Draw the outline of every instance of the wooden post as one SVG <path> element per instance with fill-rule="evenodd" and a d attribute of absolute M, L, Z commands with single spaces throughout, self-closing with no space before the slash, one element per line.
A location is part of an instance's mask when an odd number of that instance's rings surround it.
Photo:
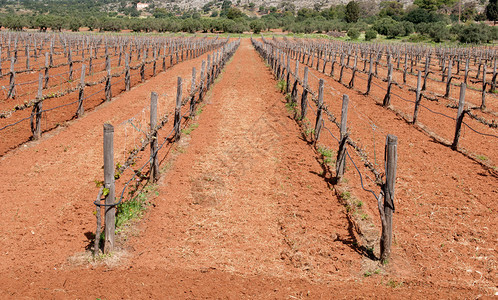
<path fill-rule="evenodd" d="M 128 91 L 130 90 L 130 64 L 129 66 L 130 57 L 131 57 L 129 53 L 125 54 L 125 90 Z"/>
<path fill-rule="evenodd" d="M 13 57 L 11 57 L 10 74 L 10 79 L 8 95 L 7 99 L 11 98 L 15 98 L 15 68 L 14 66 L 15 62 L 15 58 Z"/>
<path fill-rule="evenodd" d="M 289 84 L 290 86 L 290 72 L 291 74 L 290 65 L 290 55 L 287 55 L 287 59 L 286 70 L 287 71 L 286 78 L 286 87 L 285 94 L 288 94 L 290 89 Z"/>
<path fill-rule="evenodd" d="M 201 102 L 203 101 L 203 91 L 205 87 L 205 78 L 206 62 L 204 59 L 202 62 L 201 68 L 200 81 L 199 90 L 199 94 L 198 101 Z"/>
<path fill-rule="evenodd" d="M 485 99 L 486 101 L 486 85 L 487 87 L 486 78 L 486 74 L 487 68 L 486 63 L 484 63 L 483 68 L 482 88 L 481 99 L 481 104 L 480 108 L 481 110 L 485 110 L 486 106 Z"/>
<path fill-rule="evenodd" d="M 354 63 L 352 72 L 352 76 L 350 81 L 348 85 L 349 89 L 354 88 L 354 84 L 355 76 L 357 69 L 357 56 L 355 55 Z"/>
<path fill-rule="evenodd" d="M 416 123 L 421 99 L 421 72 L 419 69 L 418 73 L 417 84 L 416 94 L 415 105 L 412 123 L 414 124 Z"/>
<path fill-rule="evenodd" d="M 343 71 L 345 66 L 344 63 L 344 53 L 341 53 L 341 57 L 340 64 L 341 68 L 340 69 L 339 82 L 340 83 L 342 83 Z"/>
<path fill-rule="evenodd" d="M 96 217 L 97 223 L 95 237 L 94 244 L 94 248 L 93 255 L 94 257 L 98 255 L 100 251 L 100 245 L 101 225 L 101 207 L 100 205 L 96 205 Z M 103 191 L 103 188 L 101 188 L 96 199 L 95 203 L 100 203 Z"/>
<path fill-rule="evenodd" d="M 470 60 L 471 59 L 467 58 L 465 66 L 464 77 L 464 82 L 465 84 L 467 83 L 469 68 L 469 64 Z"/>
<path fill-rule="evenodd" d="M 449 60 L 447 76 L 446 88 L 445 97 L 448 98 L 450 94 L 451 82 L 452 78 L 452 59 Z"/>
<path fill-rule="evenodd" d="M 190 103 L 190 116 L 192 119 L 195 115 L 195 93 L 194 93 L 196 86 L 195 82 L 196 76 L 196 69 L 194 66 L 192 69 L 192 77 L 190 93 L 191 94 Z"/>
<path fill-rule="evenodd" d="M 373 65 L 372 56 L 370 56 L 369 69 L 368 79 L 367 84 L 367 89 L 365 93 L 365 95 L 369 95 L 370 90 L 373 77 L 373 74 L 372 69 Z"/>
<path fill-rule="evenodd" d="M 31 69 L 30 64 L 30 51 L 29 42 L 26 46 L 26 69 L 29 70 Z"/>
<path fill-rule="evenodd" d="M 48 88 L 49 74 L 49 55 L 47 51 L 45 54 L 45 66 L 44 83 L 43 87 L 44 89 Z"/>
<path fill-rule="evenodd" d="M 104 253 L 107 254 L 111 253 L 114 249 L 115 239 L 115 215 L 116 211 L 115 202 L 115 191 L 114 172 L 115 168 L 114 163 L 114 150 L 113 148 L 114 142 L 113 138 L 114 134 L 114 129 L 113 125 L 107 123 L 103 125 L 104 131 L 104 183 L 105 207 L 105 236 Z"/>
<path fill-rule="evenodd" d="M 37 101 L 34 106 L 32 111 L 31 118 L 31 128 L 33 136 L 33 140 L 38 140 L 41 136 L 41 125 L 42 109 L 43 97 L 42 93 L 43 85 L 43 74 L 39 73 L 38 87 L 38 91 L 36 99 Z"/>
<path fill-rule="evenodd" d="M 390 65 L 388 67 L 388 82 L 387 91 L 383 101 L 383 105 L 384 107 L 388 107 L 390 104 L 391 96 L 392 78 L 392 71 L 393 67 L 394 66 Z"/>
<path fill-rule="evenodd" d="M 425 91 L 426 89 L 426 84 L 427 78 L 430 73 L 429 68 L 430 61 L 430 57 L 429 53 L 427 53 L 425 62 L 424 75 L 424 79 L 422 87 L 422 91 Z"/>
<path fill-rule="evenodd" d="M 404 60 L 403 78 L 403 83 L 406 83 L 407 66 L 407 53 L 408 53 L 406 50 Z M 399 66 L 399 59 L 398 61 L 398 68 Z"/>
<path fill-rule="evenodd" d="M 383 187 L 383 193 L 384 197 L 379 197 L 378 200 L 379 212 L 381 217 L 382 229 L 380 244 L 380 258 L 383 263 L 387 263 L 391 253 L 392 235 L 392 216 L 395 210 L 394 207 L 394 200 L 395 184 L 397 165 L 397 137 L 393 135 L 387 135 L 386 139 L 385 154 L 385 159 L 386 181 Z"/>
<path fill-rule="evenodd" d="M 347 118 L 349 99 L 348 95 L 344 94 L 343 99 L 341 112 L 340 135 L 341 135 L 339 149 L 337 154 L 336 167 L 336 178 L 338 182 L 339 182 L 344 174 L 345 170 L 346 162 L 346 142 L 348 137 L 347 128 Z"/>
<path fill-rule="evenodd" d="M 497 59 L 495 57 L 493 67 L 493 73 L 491 83 L 490 92 L 493 94 L 496 88 L 496 86 L 497 70 L 496 63 Z"/>
<path fill-rule="evenodd" d="M 81 73 L 79 89 L 79 96 L 78 101 L 77 116 L 78 118 L 82 117 L 84 113 L 83 98 L 84 98 L 85 78 L 85 73 L 86 65 L 83 64 L 81 67 Z"/>
<path fill-rule="evenodd" d="M 181 113 L 182 92 L 182 78 L 178 76 L 177 85 L 177 95 L 176 99 L 175 116 L 174 121 L 175 141 L 179 141 L 180 139 L 180 129 L 181 117 L 180 113 Z"/>
<path fill-rule="evenodd" d="M 158 94 L 155 92 L 151 92 L 150 121 L 150 130 L 152 134 L 151 136 L 150 149 L 150 157 L 151 161 L 150 170 L 150 178 L 153 182 L 157 182 L 159 178 L 159 166 L 157 154 L 158 145 L 157 136 L 157 108 Z"/>
<path fill-rule="evenodd" d="M 145 66 L 146 62 L 145 61 L 145 56 L 142 60 L 142 62 L 140 66 L 140 70 L 141 82 L 145 82 Z"/>
<path fill-rule="evenodd" d="M 319 79 L 319 89 L 317 114 L 316 119 L 315 128 L 314 145 L 315 143 L 315 146 L 319 139 L 321 130 L 323 126 L 322 113 L 323 115 L 323 97 L 324 83 L 323 79 Z"/>
<path fill-rule="evenodd" d="M 72 51 L 70 47 L 68 53 L 67 59 L 68 57 L 69 73 L 68 78 L 71 82 L 73 79 L 73 68 Z"/>
<path fill-rule="evenodd" d="M 303 90 L 301 100 L 301 116 L 300 120 L 304 120 L 306 116 L 307 110 L 307 105 L 308 85 L 308 66 L 305 66 L 304 71 L 303 86 Z"/>
<path fill-rule="evenodd" d="M 459 105 L 458 110 L 456 121 L 456 126 L 454 138 L 451 148 L 455 151 L 457 149 L 459 140 L 461 127 L 463 120 L 465 113 L 464 115 L 465 94 L 466 88 L 466 84 L 462 82 L 460 89 Z"/>
<path fill-rule="evenodd" d="M 111 82 L 111 66 L 109 56 L 106 56 L 106 65 L 107 75 L 105 87 L 105 97 L 106 101 L 110 101 L 112 97 Z"/>

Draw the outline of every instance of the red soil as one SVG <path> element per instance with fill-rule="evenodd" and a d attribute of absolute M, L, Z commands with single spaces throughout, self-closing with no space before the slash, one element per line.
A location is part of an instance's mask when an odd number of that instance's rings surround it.
<path fill-rule="evenodd" d="M 349 93 L 359 112 L 375 119 L 385 132 L 398 135 L 400 142 L 393 256 L 387 268 L 380 266 L 359 252 L 345 209 L 335 196 L 326 173 L 324 179 L 317 154 L 301 137 L 300 130 L 285 109 L 283 96 L 276 91 L 273 77 L 246 39 L 241 46 L 206 100 L 207 104 L 198 120 L 199 127 L 179 145 L 178 156 L 169 171 L 162 175 L 154 203 L 142 221 L 137 234 L 115 255 L 112 267 L 78 262 L 77 257 L 90 242 L 86 236 L 96 228 L 92 202 L 97 195 L 94 180 L 102 178 L 102 123 L 109 121 L 116 125 L 115 146 L 119 149 L 126 141 L 121 124 L 148 106 L 150 91 L 160 94 L 160 111 L 172 111 L 177 77 L 189 78 L 192 66 L 199 67 L 202 57 L 179 64 L 88 113 L 83 117 L 45 135 L 40 141 L 28 143 L 0 158 L 3 184 L 0 188 L 0 298 L 14 298 L 244 298 L 467 298 L 494 294 L 496 290 L 496 205 L 493 200 L 498 198 L 496 179 L 467 158 L 437 143 L 377 105 L 369 98 L 360 96 L 327 78 L 327 84 L 338 90 L 337 94 Z M 349 167 L 345 177 L 350 181 L 344 186 L 363 202 L 375 225 L 379 223 L 372 196 L 361 191 L 356 173 Z M 351 131 L 367 145 L 373 133 L 360 124 L 360 114 L 350 113 Z M 365 278 L 365 270 L 376 270 L 380 273 Z M 327 97 L 329 107 L 340 101 Z M 120 151 L 115 150 L 115 161 L 122 159 Z M 170 127 L 160 133 L 160 141 Z M 376 150 L 379 163 L 382 151 Z"/>

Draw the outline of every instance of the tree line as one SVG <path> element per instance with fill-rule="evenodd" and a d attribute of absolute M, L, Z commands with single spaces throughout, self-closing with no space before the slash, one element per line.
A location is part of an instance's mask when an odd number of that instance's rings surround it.
<path fill-rule="evenodd" d="M 11 30 L 22 30 L 26 28 L 57 31 L 66 30 L 78 31 L 84 26 L 90 30 L 118 32 L 122 30 L 130 30 L 136 32 L 219 32 L 236 33 L 251 32 L 255 33 L 275 29 L 297 34 L 326 33 L 333 36 L 342 36 L 346 34 L 349 39 L 355 40 L 359 39 L 372 40 L 381 35 L 388 39 L 393 39 L 403 37 L 407 40 L 415 42 L 426 41 L 441 42 L 446 41 L 458 41 L 464 43 L 481 43 L 492 42 L 498 39 L 498 27 L 484 25 L 483 20 L 497 21 L 498 17 L 497 0 L 489 0 L 483 13 L 479 13 L 474 3 L 466 3 L 461 8 L 456 0 L 415 0 L 414 5 L 405 8 L 398 1 L 384 1 L 379 4 L 372 2 L 360 2 L 351 1 L 345 5 L 335 5 L 325 8 L 316 5 L 312 8 L 303 8 L 296 10 L 294 4 L 283 1 L 279 7 L 269 7 L 261 6 L 257 9 L 253 3 L 238 7 L 228 0 L 208 2 L 201 10 L 179 11 L 170 11 L 163 8 L 157 8 L 152 5 L 147 10 L 149 17 L 139 18 L 136 12 L 136 6 L 128 5 L 122 1 L 115 7 L 117 11 L 103 12 L 101 8 L 113 2 L 109 0 L 99 0 L 95 2 L 75 1 L 75 12 L 82 12 L 77 16 L 66 8 L 61 4 L 58 10 L 47 12 L 46 6 L 37 1 L 24 0 L 34 12 L 30 15 L 11 11 L 0 16 L 0 25 Z M 90 10 L 91 14 L 83 12 L 92 3 L 101 3 Z M 49 6 L 58 1 L 51 0 L 47 2 Z"/>

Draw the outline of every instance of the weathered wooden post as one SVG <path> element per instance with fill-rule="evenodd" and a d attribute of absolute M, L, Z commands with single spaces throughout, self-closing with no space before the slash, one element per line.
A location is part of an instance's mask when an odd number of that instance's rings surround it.
<path fill-rule="evenodd" d="M 143 57 L 142 62 L 140 66 L 140 70 L 141 82 L 145 82 L 145 66 L 146 64 L 145 57 Z"/>
<path fill-rule="evenodd" d="M 412 122 L 414 124 L 416 123 L 421 99 L 421 72 L 420 70 L 418 71 L 417 84 L 416 95 L 414 112 Z"/>
<path fill-rule="evenodd" d="M 324 83 L 323 79 L 319 79 L 319 89 L 317 114 L 316 119 L 315 128 L 314 145 L 315 143 L 315 146 L 319 139 L 321 130 L 323 126 L 323 121 L 322 117 L 323 111 L 323 99 L 324 87 Z"/>
<path fill-rule="evenodd" d="M 26 46 L 26 69 L 29 70 L 31 69 L 30 62 L 30 49 L 29 42 Z"/>
<path fill-rule="evenodd" d="M 445 95 L 444 97 L 448 98 L 450 94 L 451 82 L 452 78 L 453 80 L 452 71 L 452 59 L 450 59 L 449 62 L 447 69 L 448 69 L 447 75 L 446 90 Z"/>
<path fill-rule="evenodd" d="M 38 140 L 41 136 L 41 124 L 42 110 L 43 96 L 42 92 L 43 86 L 43 74 L 39 72 L 38 89 L 36 100 L 36 103 L 34 104 L 31 116 L 31 128 L 33 136 L 33 140 Z"/>
<path fill-rule="evenodd" d="M 72 51 L 70 47 L 69 49 L 67 59 L 68 59 L 69 71 L 68 79 L 71 81 L 73 80 L 73 68 Z"/>
<path fill-rule="evenodd" d="M 466 84 L 467 82 L 469 70 L 469 64 L 470 60 L 471 59 L 467 58 L 465 66 L 464 75 L 464 83 Z"/>
<path fill-rule="evenodd" d="M 393 67 L 394 66 L 390 65 L 388 67 L 388 82 L 386 94 L 383 101 L 383 105 L 384 107 L 388 107 L 390 104 L 391 97 L 392 79 L 392 71 Z"/>
<path fill-rule="evenodd" d="M 176 99 L 175 116 L 174 121 L 175 141 L 179 141 L 180 139 L 180 134 L 181 112 L 182 92 L 182 78 L 178 76 L 177 85 L 177 95 Z"/>
<path fill-rule="evenodd" d="M 355 55 L 354 63 L 352 72 L 352 76 L 350 81 L 348 85 L 349 89 L 354 88 L 354 84 L 355 76 L 357 69 L 357 56 Z"/>
<path fill-rule="evenodd" d="M 422 91 L 425 91 L 426 89 L 426 82 L 429 74 L 431 73 L 429 69 L 430 60 L 430 56 L 429 53 L 427 53 L 425 62 L 424 75 L 424 79 L 422 87 Z"/>
<path fill-rule="evenodd" d="M 103 125 L 104 131 L 104 190 L 103 194 L 105 195 L 105 236 L 104 253 L 107 254 L 111 253 L 114 249 L 115 239 L 115 215 L 116 211 L 115 202 L 115 191 L 114 172 L 115 168 L 114 163 L 114 142 L 113 138 L 114 134 L 114 128 L 112 124 L 107 123 Z"/>
<path fill-rule="evenodd" d="M 371 89 L 371 85 L 373 77 L 373 73 L 372 71 L 373 63 L 372 58 L 370 55 L 369 69 L 367 85 L 367 89 L 365 93 L 365 95 L 369 95 L 370 89 Z"/>
<path fill-rule="evenodd" d="M 198 99 L 199 103 L 203 101 L 203 94 L 205 87 L 205 78 L 206 62 L 204 59 L 202 62 L 201 68 L 200 81 L 199 90 L 199 94 Z"/>
<path fill-rule="evenodd" d="M 128 91 L 130 90 L 130 64 L 129 66 L 130 56 L 131 58 L 130 54 L 125 54 L 125 90 Z"/>
<path fill-rule="evenodd" d="M 81 73 L 79 89 L 78 104 L 77 113 L 76 113 L 78 118 L 82 117 L 84 113 L 84 109 L 83 102 L 84 98 L 85 78 L 85 72 L 86 66 L 83 64 L 81 67 Z"/>
<path fill-rule="evenodd" d="M 344 174 L 345 170 L 346 162 L 346 143 L 348 138 L 347 125 L 347 118 L 349 99 L 348 95 L 344 94 L 343 99 L 341 112 L 340 135 L 340 140 L 339 149 L 337 154 L 336 165 L 336 177 L 338 183 Z"/>
<path fill-rule="evenodd" d="M 392 235 L 392 216 L 395 210 L 394 205 L 394 200 L 395 184 L 397 165 L 397 137 L 393 135 L 387 135 L 386 139 L 385 154 L 385 161 L 386 181 L 383 187 L 383 197 L 378 197 L 378 204 L 380 216 L 381 217 L 382 229 L 380 244 L 380 258 L 383 263 L 387 263 L 391 253 Z"/>
<path fill-rule="evenodd" d="M 303 90 L 301 100 L 301 115 L 300 120 L 304 120 L 306 116 L 307 110 L 307 105 L 308 85 L 308 66 L 305 66 L 304 71 L 303 86 Z"/>
<path fill-rule="evenodd" d="M 485 110 L 486 108 L 486 88 L 487 84 L 486 79 L 486 74 L 487 68 L 486 63 L 484 63 L 483 68 L 482 88 L 481 97 L 481 103 L 480 108 L 481 110 Z"/>
<path fill-rule="evenodd" d="M 290 86 L 290 75 L 291 71 L 290 66 L 290 55 L 287 55 L 287 59 L 286 70 L 287 71 L 286 78 L 286 85 L 285 94 L 288 94 L 290 89 L 289 84 Z"/>
<path fill-rule="evenodd" d="M 10 78 L 8 95 L 7 99 L 11 98 L 15 98 L 15 76 L 16 76 L 14 64 L 15 64 L 15 58 L 13 57 L 11 57 L 10 74 Z"/>
<path fill-rule="evenodd" d="M 490 92 L 493 94 L 496 88 L 497 69 L 496 63 L 497 59 L 495 58 L 494 57 L 493 72 L 491 83 Z"/>
<path fill-rule="evenodd" d="M 150 130 L 152 134 L 150 144 L 150 177 L 153 183 L 158 182 L 159 176 L 159 166 L 157 154 L 158 149 L 157 132 L 157 110 L 158 94 L 155 92 L 151 92 L 150 116 Z"/>
<path fill-rule="evenodd" d="M 461 127 L 465 113 L 464 112 L 465 97 L 466 85 L 465 83 L 462 83 L 460 89 L 459 105 L 457 115 L 456 122 L 456 126 L 454 138 L 451 148 L 455 151 L 457 149 L 460 136 L 460 133 Z"/>
<path fill-rule="evenodd" d="M 111 82 L 111 77 L 112 79 L 111 72 L 111 65 L 110 61 L 109 56 L 106 56 L 106 60 L 105 65 L 107 72 L 106 82 L 105 87 L 105 99 L 106 101 L 110 101 L 112 97 Z"/>
<path fill-rule="evenodd" d="M 194 93 L 196 86 L 195 79 L 196 81 L 196 69 L 194 66 L 192 69 L 192 76 L 190 94 L 191 94 L 190 103 L 190 116 L 192 119 L 195 115 L 195 93 Z"/>
<path fill-rule="evenodd" d="M 293 87 L 291 91 L 291 95 L 290 100 L 292 107 L 294 107 L 297 101 L 297 87 L 299 80 L 298 81 L 299 64 L 299 60 L 296 60 L 295 67 L 295 75 Z"/>
<path fill-rule="evenodd" d="M 339 83 L 342 83 L 343 71 L 345 66 L 344 63 L 344 53 L 341 53 L 340 63 L 341 69 L 340 67 L 340 71 L 339 80 L 338 78 Z"/>

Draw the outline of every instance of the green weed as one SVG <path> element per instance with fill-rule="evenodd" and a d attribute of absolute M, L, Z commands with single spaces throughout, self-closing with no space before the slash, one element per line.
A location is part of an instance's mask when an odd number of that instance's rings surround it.
<path fill-rule="evenodd" d="M 482 161 L 486 161 L 489 159 L 484 155 L 479 155 L 475 156 L 480 160 Z"/>
<path fill-rule="evenodd" d="M 148 185 L 137 195 L 131 199 L 123 202 L 117 206 L 116 221 L 116 227 L 118 228 L 123 225 L 127 223 L 131 220 L 139 218 L 142 216 L 148 205 L 148 198 L 153 194 L 157 196 L 158 194 L 156 185 Z"/>
<path fill-rule="evenodd" d="M 335 159 L 333 157 L 335 156 L 335 152 L 332 150 L 324 146 L 319 146 L 317 150 L 319 154 L 320 153 L 322 155 L 324 164 L 329 165 L 333 163 L 335 163 Z"/>
<path fill-rule="evenodd" d="M 199 125 L 198 123 L 194 123 L 189 126 L 189 127 L 182 130 L 182 134 L 188 135 L 191 134 L 192 131 L 196 129 Z"/>
<path fill-rule="evenodd" d="M 284 80 L 280 80 L 279 82 L 278 80 L 277 87 L 278 88 L 280 92 L 285 92 L 287 85 L 286 81 Z"/>

